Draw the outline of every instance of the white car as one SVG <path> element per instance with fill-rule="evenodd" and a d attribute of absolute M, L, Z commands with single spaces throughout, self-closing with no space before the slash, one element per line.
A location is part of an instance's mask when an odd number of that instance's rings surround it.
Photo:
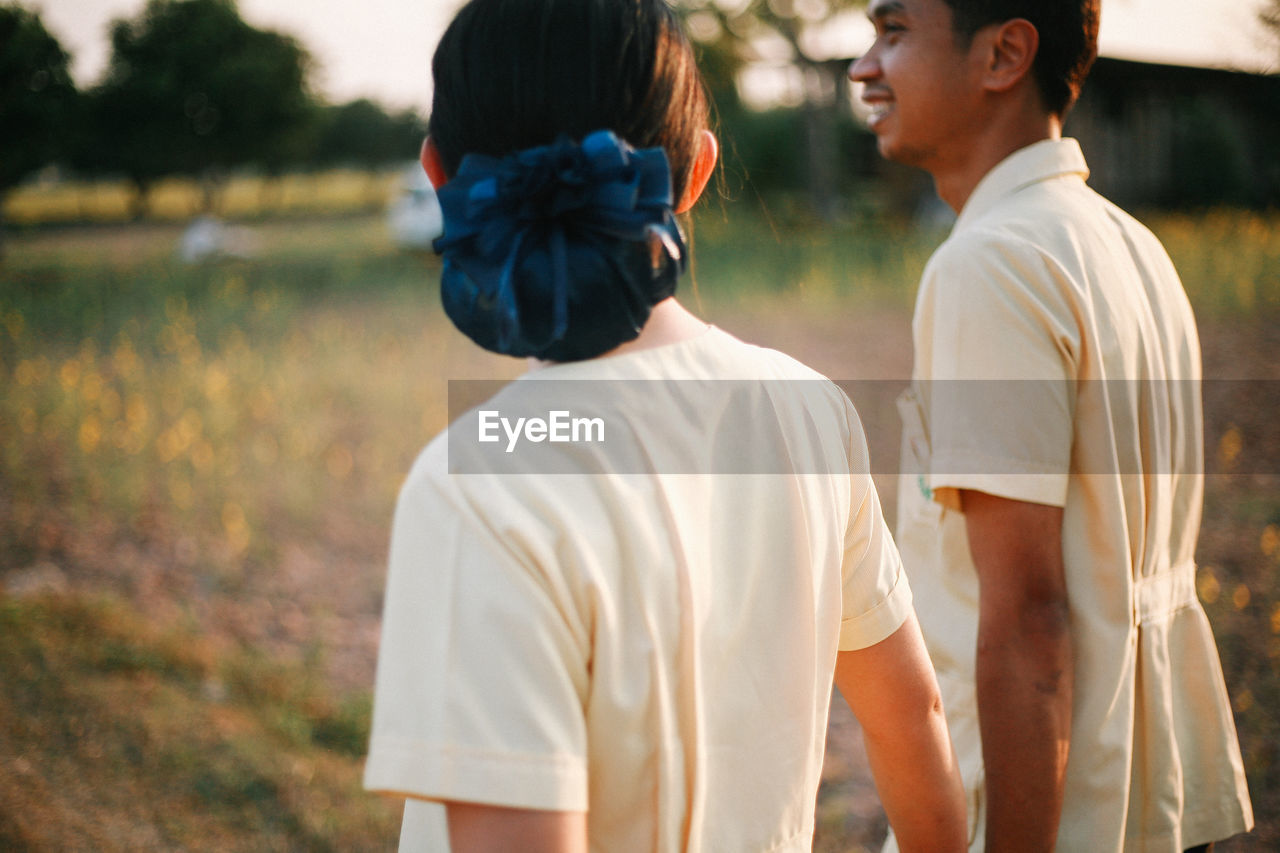
<path fill-rule="evenodd" d="M 434 239 L 443 234 L 443 218 L 436 195 L 420 163 L 415 162 L 403 172 L 400 190 L 389 205 L 388 222 L 394 242 L 402 248 L 411 249 L 430 250 Z"/>

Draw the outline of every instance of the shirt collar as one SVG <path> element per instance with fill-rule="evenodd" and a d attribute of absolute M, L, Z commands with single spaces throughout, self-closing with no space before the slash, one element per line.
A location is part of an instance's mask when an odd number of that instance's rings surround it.
<path fill-rule="evenodd" d="M 989 171 L 978 184 L 960 212 L 956 225 L 956 230 L 978 218 L 1005 197 L 1034 184 L 1053 178 L 1078 174 L 1082 180 L 1089 178 L 1089 170 L 1077 141 L 1071 137 L 1056 140 L 1044 140 L 1015 151 Z"/>

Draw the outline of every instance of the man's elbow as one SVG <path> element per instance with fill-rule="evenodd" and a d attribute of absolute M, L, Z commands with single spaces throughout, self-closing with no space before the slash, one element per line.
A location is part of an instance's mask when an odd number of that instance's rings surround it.
<path fill-rule="evenodd" d="M 985 618 L 980 621 L 977 646 L 978 687 L 998 685 L 1016 671 L 1023 677 L 1030 677 L 1037 693 L 1047 696 L 1069 693 L 1073 668 L 1072 627 L 1068 602 L 1062 597 L 1046 597 L 1024 604 L 1004 618 Z"/>
<path fill-rule="evenodd" d="M 1019 615 L 1020 631 L 1025 635 L 1040 635 L 1056 638 L 1070 635 L 1071 629 L 1070 608 L 1065 590 L 1035 596 L 1025 601 Z"/>
<path fill-rule="evenodd" d="M 985 642 L 1043 638 L 1058 639 L 1071 634 L 1071 617 L 1069 601 L 1065 589 L 1051 589 L 1031 592 L 988 606 L 984 600 L 979 622 L 979 651 Z"/>

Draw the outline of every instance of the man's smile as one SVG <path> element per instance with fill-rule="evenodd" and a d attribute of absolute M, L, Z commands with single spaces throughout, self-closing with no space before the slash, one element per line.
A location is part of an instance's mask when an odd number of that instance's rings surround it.
<path fill-rule="evenodd" d="M 868 125 L 874 132 L 893 109 L 893 100 L 887 89 L 867 87 L 862 96 L 862 101 L 870 107 L 870 113 L 868 119 Z"/>

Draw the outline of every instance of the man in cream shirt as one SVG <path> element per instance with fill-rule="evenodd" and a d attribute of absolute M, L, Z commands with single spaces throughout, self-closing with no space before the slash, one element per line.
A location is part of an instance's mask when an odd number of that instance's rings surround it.
<path fill-rule="evenodd" d="M 1167 254 L 1148 230 L 1085 186 L 1088 169 L 1076 141 L 1061 137 L 1061 125 L 1096 54 L 1099 1 L 872 0 L 868 9 L 878 40 L 849 71 L 873 110 L 871 124 L 884 156 L 929 170 L 943 199 L 960 215 L 952 234 L 925 268 L 914 319 L 914 386 L 901 400 L 904 428 L 898 540 L 940 686 L 969 796 L 972 850 L 1182 851 L 1250 829 L 1253 821 L 1237 739 L 1212 633 L 1195 593 L 1194 553 L 1202 501 L 1200 350 L 1190 306 Z"/>

